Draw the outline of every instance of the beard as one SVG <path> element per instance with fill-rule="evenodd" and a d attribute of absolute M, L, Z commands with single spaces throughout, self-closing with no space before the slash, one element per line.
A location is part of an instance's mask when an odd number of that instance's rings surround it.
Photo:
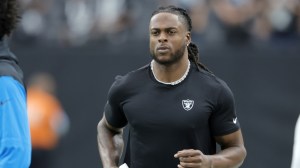
<path fill-rule="evenodd" d="M 158 54 L 155 54 L 154 50 L 151 50 L 150 52 L 151 56 L 154 60 L 160 64 L 165 65 L 170 65 L 177 62 L 183 58 L 186 46 L 187 45 L 182 45 L 182 47 L 177 50 L 173 53 L 170 54 L 170 58 L 167 60 L 160 60 L 157 55 Z"/>

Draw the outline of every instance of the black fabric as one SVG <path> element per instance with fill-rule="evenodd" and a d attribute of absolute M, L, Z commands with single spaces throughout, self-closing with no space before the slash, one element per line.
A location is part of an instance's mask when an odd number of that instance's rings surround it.
<path fill-rule="evenodd" d="M 8 39 L 4 37 L 1 41 L 0 39 L 0 77 L 3 76 L 11 76 L 18 81 L 24 85 L 23 80 L 23 73 L 18 64 L 18 61 L 16 56 L 12 53 L 10 51 L 8 47 L 7 40 Z"/>
<path fill-rule="evenodd" d="M 126 153 L 130 161 L 128 164 L 131 168 L 176 167 L 180 160 L 173 157 L 177 151 L 185 149 L 199 149 L 205 154 L 216 154 L 216 143 L 213 137 L 224 135 L 237 131 L 239 128 L 239 123 L 235 122 L 236 116 L 233 96 L 226 83 L 215 76 L 205 71 L 198 71 L 195 65 L 191 64 L 191 69 L 186 79 L 182 82 L 174 86 L 158 83 L 153 76 L 149 65 L 116 79 L 109 92 L 108 98 L 108 102 L 105 108 L 105 115 L 109 124 L 115 127 L 124 127 L 128 122 L 130 131 L 130 141 L 127 147 Z"/>

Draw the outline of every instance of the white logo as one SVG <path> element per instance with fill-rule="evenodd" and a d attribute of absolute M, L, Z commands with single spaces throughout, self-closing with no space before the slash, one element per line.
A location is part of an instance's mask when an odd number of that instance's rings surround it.
<path fill-rule="evenodd" d="M 237 117 L 235 118 L 233 118 L 233 123 L 236 124 L 237 122 Z"/>
<path fill-rule="evenodd" d="M 186 100 L 182 100 L 182 105 L 185 110 L 188 111 L 192 109 L 194 104 L 194 100 L 190 100 L 188 99 Z"/>

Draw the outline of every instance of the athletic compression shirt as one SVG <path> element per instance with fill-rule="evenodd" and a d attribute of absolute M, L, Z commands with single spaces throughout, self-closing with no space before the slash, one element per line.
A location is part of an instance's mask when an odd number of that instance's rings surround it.
<path fill-rule="evenodd" d="M 129 73 L 122 77 L 117 77 L 108 94 L 108 101 L 105 107 L 105 115 L 108 123 L 115 127 L 120 128 L 129 123 L 130 135 L 130 140 L 127 146 L 126 161 L 130 168 L 143 168 L 164 167 L 168 168 L 177 167 L 179 160 L 174 158 L 174 154 L 183 149 L 196 149 L 200 150 L 205 154 L 216 154 L 216 143 L 213 137 L 229 134 L 238 130 L 239 126 L 235 111 L 233 94 L 224 81 L 209 73 L 203 70 L 198 71 L 196 66 L 193 64 L 186 79 L 177 85 L 167 85 L 157 82 L 152 73 L 149 65 Z"/>

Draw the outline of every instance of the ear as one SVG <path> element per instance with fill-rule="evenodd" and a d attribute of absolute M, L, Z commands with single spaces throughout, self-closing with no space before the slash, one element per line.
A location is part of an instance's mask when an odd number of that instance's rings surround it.
<path fill-rule="evenodd" d="M 186 33 L 186 41 L 187 47 L 191 42 L 191 34 L 188 30 Z"/>

